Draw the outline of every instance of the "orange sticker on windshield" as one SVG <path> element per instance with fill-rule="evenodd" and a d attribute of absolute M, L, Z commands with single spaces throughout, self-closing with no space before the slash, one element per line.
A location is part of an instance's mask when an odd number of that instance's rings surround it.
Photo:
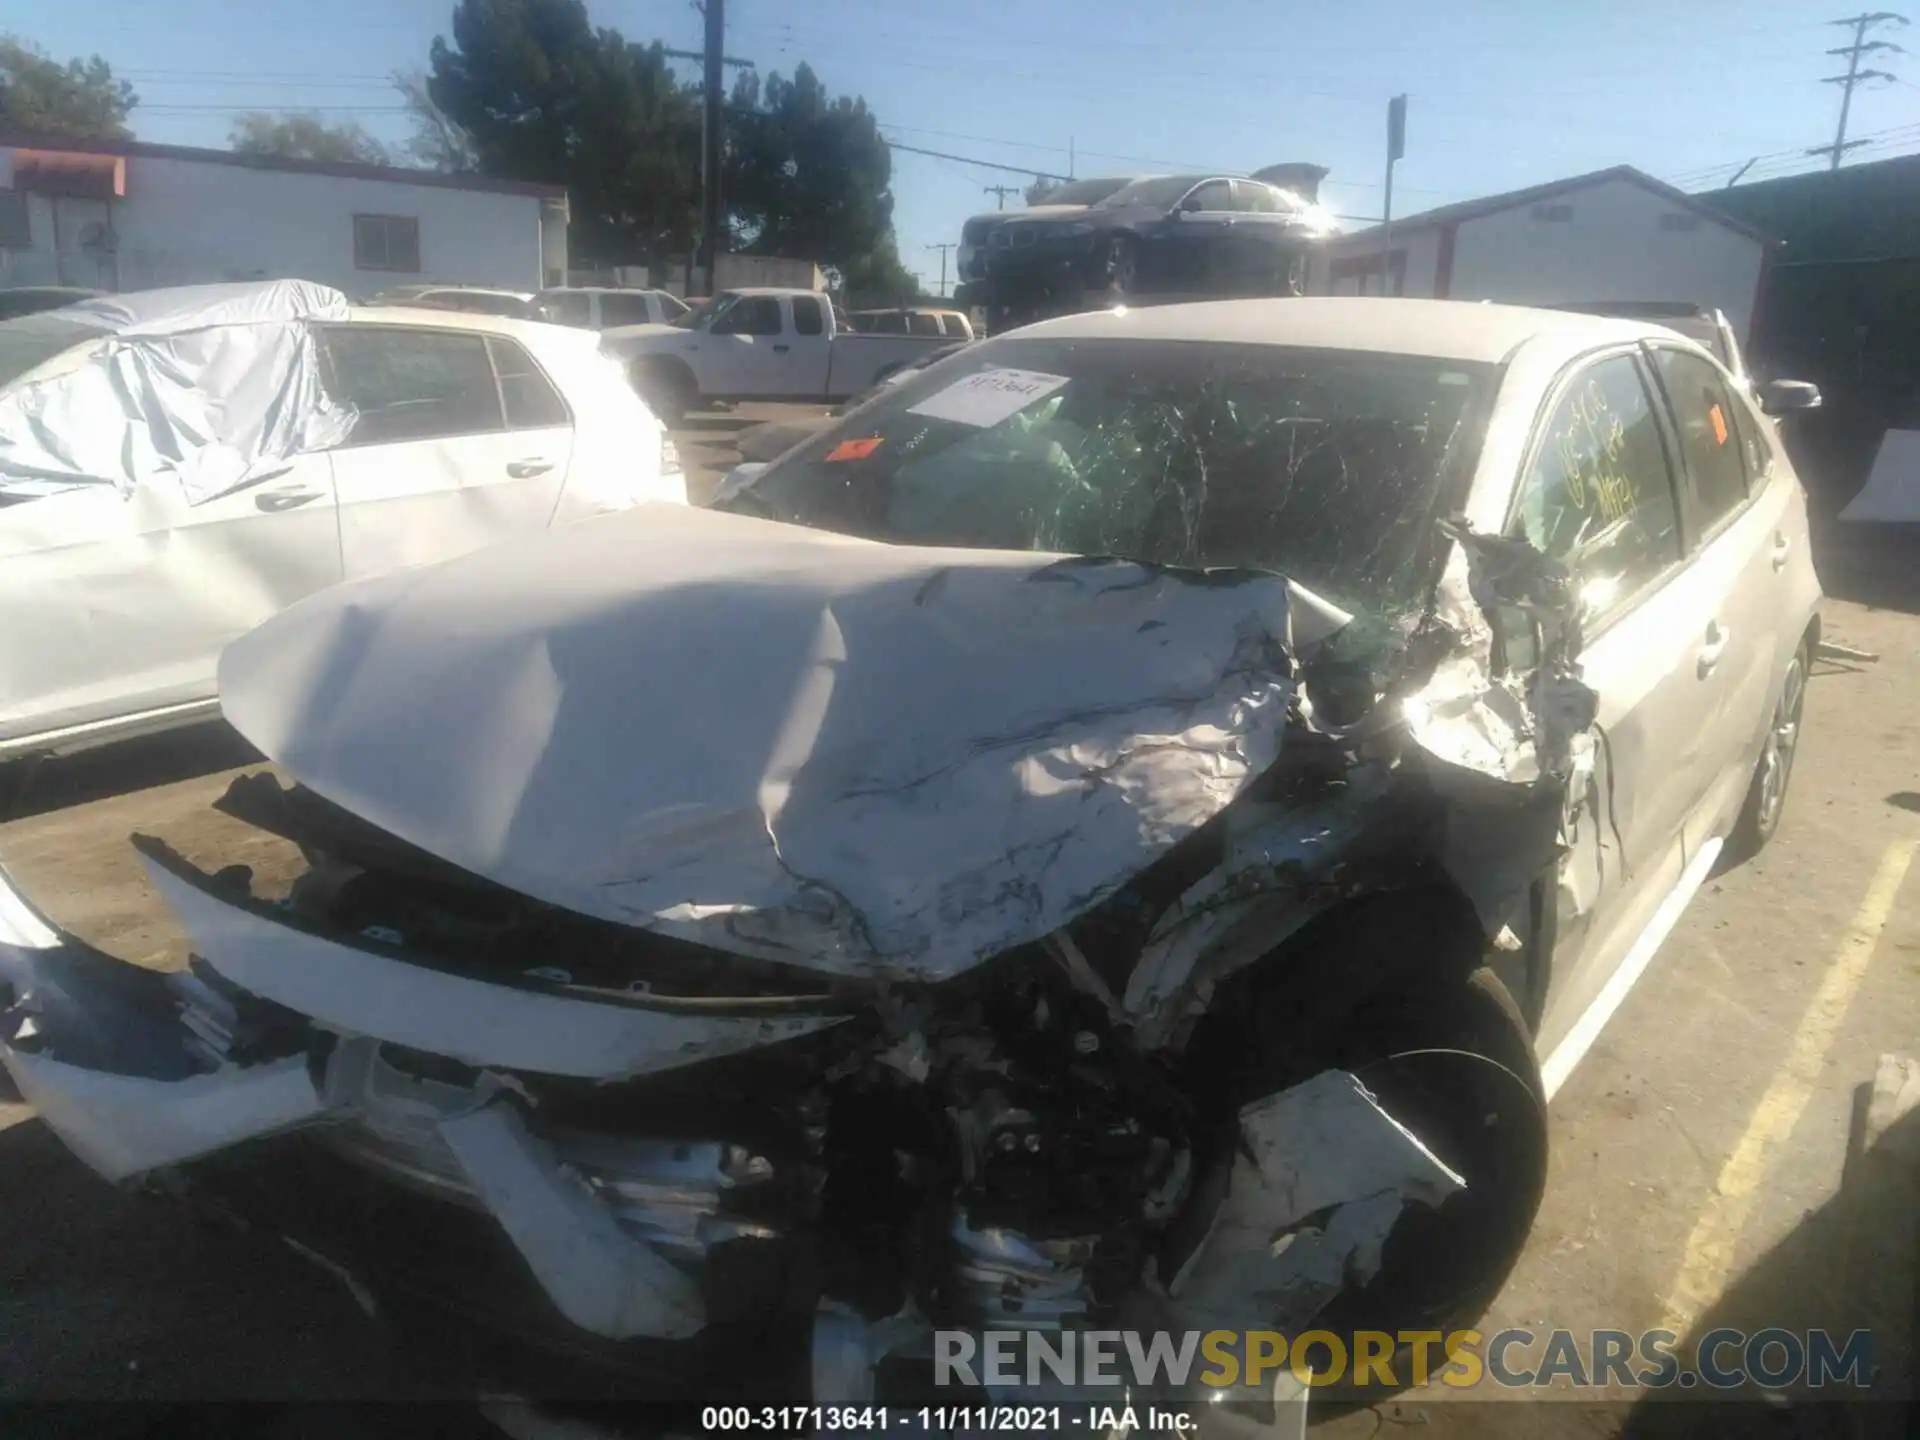
<path fill-rule="evenodd" d="M 1729 432 L 1726 420 L 1721 407 L 1716 404 L 1710 407 L 1709 415 L 1715 436 L 1717 445 L 1724 445 L 1727 441 Z"/>
<path fill-rule="evenodd" d="M 830 462 L 857 461 L 870 457 L 883 443 L 882 437 L 870 437 L 843 441 L 825 456 L 825 461 Z"/>

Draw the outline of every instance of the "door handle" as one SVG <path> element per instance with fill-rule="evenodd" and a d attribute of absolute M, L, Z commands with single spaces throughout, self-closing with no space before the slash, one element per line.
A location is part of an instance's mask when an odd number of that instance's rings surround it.
<path fill-rule="evenodd" d="M 1706 637 L 1698 656 L 1698 673 L 1702 679 L 1709 675 L 1718 664 L 1730 640 L 1730 632 L 1716 621 L 1710 621 L 1707 628 Z"/>
<path fill-rule="evenodd" d="M 322 492 L 297 486 L 277 490 L 262 492 L 256 496 L 256 508 L 265 513 L 282 513 L 322 498 Z"/>
<path fill-rule="evenodd" d="M 543 457 L 534 457 L 509 462 L 506 467 L 507 474 L 513 478 L 531 478 L 545 473 L 553 468 L 554 462 Z"/>
<path fill-rule="evenodd" d="M 1777 533 L 1772 546 L 1771 559 L 1772 566 L 1775 571 L 1781 570 L 1787 563 L 1792 547 L 1790 539 L 1782 533 Z"/>
<path fill-rule="evenodd" d="M 787 353 L 790 349 L 790 345 L 786 343 L 775 343 L 771 348 L 776 353 Z"/>

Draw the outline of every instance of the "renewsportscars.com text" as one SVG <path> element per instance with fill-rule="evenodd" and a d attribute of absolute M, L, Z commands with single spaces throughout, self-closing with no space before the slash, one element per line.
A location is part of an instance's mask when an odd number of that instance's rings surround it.
<path fill-rule="evenodd" d="M 1683 1348 L 1671 1330 L 1535 1331 L 1512 1327 L 1488 1334 L 1472 1330 L 1338 1333 L 1315 1329 L 1290 1337 L 1277 1332 L 1010 1331 L 936 1331 L 934 1375 L 936 1386 L 1126 1386 L 1150 1391 L 1271 1385 L 1283 1370 L 1308 1385 L 1396 1388 L 1437 1383 L 1462 1391 L 1489 1385 L 1505 1389 L 1617 1387 L 1630 1389 L 1834 1386 L 1869 1387 L 1873 1376 L 1871 1332 L 1715 1329 Z"/>

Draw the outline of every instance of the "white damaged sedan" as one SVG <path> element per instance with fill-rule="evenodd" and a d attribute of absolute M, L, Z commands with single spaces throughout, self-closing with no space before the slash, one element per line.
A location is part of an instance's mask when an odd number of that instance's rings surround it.
<path fill-rule="evenodd" d="M 1072 316 L 974 346 L 897 385 L 735 489 L 723 508 L 623 514 L 311 597 L 231 647 L 220 668 L 225 715 L 295 782 L 245 776 L 219 808 L 300 845 L 310 867 L 284 903 L 257 897 L 244 870 L 202 871 L 153 837 L 135 842 L 194 943 L 190 970 L 150 974 L 89 949 L 0 883 L 0 959 L 13 994 L 0 1053 L 23 1093 L 78 1156 L 110 1180 L 148 1179 L 293 1238 L 378 1296 L 422 1297 L 541 1353 L 643 1377 L 637 1391 L 848 1404 L 921 1396 L 937 1332 L 1164 1330 L 1447 1329 L 1486 1304 L 1522 1248 L 1546 1178 L 1545 1104 L 1723 852 L 1763 845 L 1780 821 L 1817 617 L 1803 496 L 1771 424 L 1701 348 L 1652 324 L 1448 302 L 1291 299 Z M 996 1398 L 1058 1393 L 987 1382 Z"/>
<path fill-rule="evenodd" d="M 221 648 L 294 601 L 341 582 L 465 553 L 507 536 L 652 500 L 685 504 L 684 478 L 662 427 L 589 335 L 563 327 L 437 310 L 349 307 L 340 293 L 302 281 L 173 288 L 108 296 L 0 324 L 0 758 L 68 750 L 216 715 L 215 668 Z"/>

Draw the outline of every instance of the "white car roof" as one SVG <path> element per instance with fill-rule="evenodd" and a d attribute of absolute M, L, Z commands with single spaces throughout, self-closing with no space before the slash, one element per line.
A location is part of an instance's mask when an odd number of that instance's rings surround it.
<path fill-rule="evenodd" d="M 1478 302 L 1374 297 L 1288 297 L 1131 307 L 1077 314 L 1022 327 L 1018 335 L 1052 339 L 1119 338 L 1279 345 L 1405 354 L 1461 361 L 1502 362 L 1525 342 L 1550 337 L 1572 351 L 1672 332 L 1654 323 Z"/>
<path fill-rule="evenodd" d="M 418 295 L 449 293 L 508 297 L 524 301 L 531 300 L 536 292 L 530 292 L 487 287 L 452 284 L 430 284 L 426 285 L 397 287 L 390 293 Z"/>
<path fill-rule="evenodd" d="M 395 304 L 352 307 L 348 313 L 348 323 L 372 325 L 401 325 L 449 330 L 469 330 L 499 334 L 547 344 L 557 334 L 584 338 L 585 343 L 597 343 L 591 335 L 574 327 L 475 312 Z"/>

